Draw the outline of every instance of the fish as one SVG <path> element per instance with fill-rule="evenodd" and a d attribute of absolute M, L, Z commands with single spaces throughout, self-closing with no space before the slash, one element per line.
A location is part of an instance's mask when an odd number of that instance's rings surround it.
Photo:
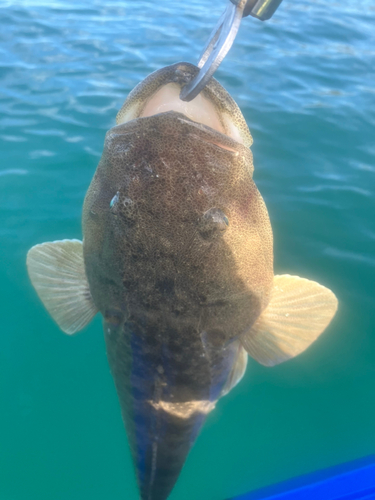
<path fill-rule="evenodd" d="M 313 281 L 292 275 L 273 275 L 273 236 L 266 205 L 253 180 L 252 136 L 240 109 L 226 90 L 213 78 L 190 104 L 179 99 L 180 90 L 198 73 L 198 68 L 188 63 L 178 63 L 155 71 L 132 90 L 118 113 L 115 126 L 106 133 L 103 153 L 84 200 L 82 217 L 83 241 L 72 239 L 36 244 L 27 253 L 27 268 L 32 284 L 48 312 L 64 332 L 71 335 L 83 329 L 98 312 L 102 314 L 107 355 L 128 437 L 142 500 L 166 500 L 174 487 L 188 454 L 209 414 L 220 399 L 233 389 L 244 376 L 249 356 L 264 366 L 273 366 L 299 355 L 326 329 L 338 307 L 337 298 L 329 289 Z"/>

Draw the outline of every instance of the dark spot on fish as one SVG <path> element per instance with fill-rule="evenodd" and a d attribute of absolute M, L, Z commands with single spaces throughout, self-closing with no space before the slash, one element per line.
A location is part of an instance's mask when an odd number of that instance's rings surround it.
<path fill-rule="evenodd" d="M 124 288 L 128 291 L 133 289 L 135 285 L 134 281 L 132 280 L 124 280 L 123 283 Z"/>
<path fill-rule="evenodd" d="M 203 304 L 207 302 L 207 298 L 206 296 L 201 294 L 200 296 L 199 294 L 199 299 L 201 304 Z"/>
<path fill-rule="evenodd" d="M 160 292 L 164 294 L 171 295 L 174 293 L 174 280 L 166 278 L 162 280 L 159 280 L 156 284 L 156 289 L 160 291 Z"/>
<path fill-rule="evenodd" d="M 124 316 L 123 312 L 117 309 L 107 309 L 104 314 L 104 318 L 106 322 L 107 323 L 111 326 L 115 326 L 114 327 L 118 326 L 123 322 Z"/>
<path fill-rule="evenodd" d="M 221 347 L 225 345 L 226 340 L 226 336 L 224 331 L 219 329 L 212 329 L 207 331 L 201 333 L 201 335 L 202 341 L 207 345 L 209 345 L 213 347 Z"/>
<path fill-rule="evenodd" d="M 111 279 L 107 278 L 103 276 L 101 278 L 101 283 L 106 286 L 114 286 L 116 287 L 117 285 L 115 281 Z"/>
<path fill-rule="evenodd" d="M 228 301 L 223 299 L 216 299 L 218 300 L 211 301 L 208 303 L 206 303 L 207 306 L 212 307 L 223 307 L 228 305 Z"/>

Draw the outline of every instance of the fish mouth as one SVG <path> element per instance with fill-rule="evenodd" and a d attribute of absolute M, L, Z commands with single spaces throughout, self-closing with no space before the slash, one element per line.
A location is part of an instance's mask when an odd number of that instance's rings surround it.
<path fill-rule="evenodd" d="M 195 99 L 189 102 L 182 101 L 179 97 L 181 90 L 199 71 L 197 67 L 189 63 L 178 63 L 158 70 L 150 75 L 138 85 L 134 89 L 129 95 L 117 116 L 117 126 L 138 118 L 145 118 L 172 111 L 184 115 L 187 119 L 214 130 L 229 137 L 248 148 L 252 143 L 252 138 L 242 114 L 237 105 L 226 90 L 213 78 Z"/>

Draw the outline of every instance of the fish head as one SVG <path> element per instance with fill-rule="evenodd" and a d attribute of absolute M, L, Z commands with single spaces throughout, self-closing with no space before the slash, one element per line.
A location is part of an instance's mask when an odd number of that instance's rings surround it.
<path fill-rule="evenodd" d="M 253 140 L 237 104 L 214 78 L 193 101 L 187 103 L 179 99 L 180 89 L 193 78 L 199 69 L 184 62 L 154 72 L 132 91 L 117 116 L 117 126 L 107 132 L 103 155 L 86 197 L 83 210 L 84 248 L 87 273 L 94 299 L 100 310 L 106 309 L 108 302 L 121 304 L 122 309 L 132 303 L 157 309 L 157 303 L 172 301 L 174 312 L 196 314 L 201 305 L 206 303 L 208 321 L 214 330 L 213 322 L 219 324 L 228 323 L 226 330 L 235 336 L 228 310 L 244 318 L 236 330 L 241 331 L 250 304 L 256 317 L 269 299 L 267 295 L 272 279 L 272 234 L 266 209 L 252 178 L 253 169 L 252 154 L 249 148 Z"/>

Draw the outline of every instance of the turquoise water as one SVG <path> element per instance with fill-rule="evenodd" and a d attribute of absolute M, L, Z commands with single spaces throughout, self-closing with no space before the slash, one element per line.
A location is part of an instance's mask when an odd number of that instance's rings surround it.
<path fill-rule="evenodd" d="M 238 103 L 252 131 L 256 182 L 267 203 L 275 236 L 275 272 L 295 274 L 316 280 L 334 290 L 340 301 L 338 314 L 323 336 L 302 356 L 270 370 L 250 361 L 244 381 L 216 406 L 190 455 L 170 500 L 222 500 L 234 495 L 375 452 L 375 78 L 375 0 L 328 2 L 321 0 L 284 0 L 273 19 L 265 23 L 246 18 L 234 47 L 216 75 Z M 63 335 L 42 307 L 28 280 L 25 265 L 26 251 L 36 243 L 66 238 L 81 238 L 80 217 L 83 198 L 101 154 L 105 132 L 115 124 L 115 115 L 129 91 L 151 71 L 181 60 L 195 62 L 211 28 L 226 3 L 209 0 L 179 1 L 8 1 L 0 0 L 0 129 L 1 151 L 0 180 L 0 299 L 2 318 L 0 351 L 0 500 L 67 500 L 138 499 L 129 449 L 106 357 L 99 317 L 83 332 L 72 338 Z"/>

